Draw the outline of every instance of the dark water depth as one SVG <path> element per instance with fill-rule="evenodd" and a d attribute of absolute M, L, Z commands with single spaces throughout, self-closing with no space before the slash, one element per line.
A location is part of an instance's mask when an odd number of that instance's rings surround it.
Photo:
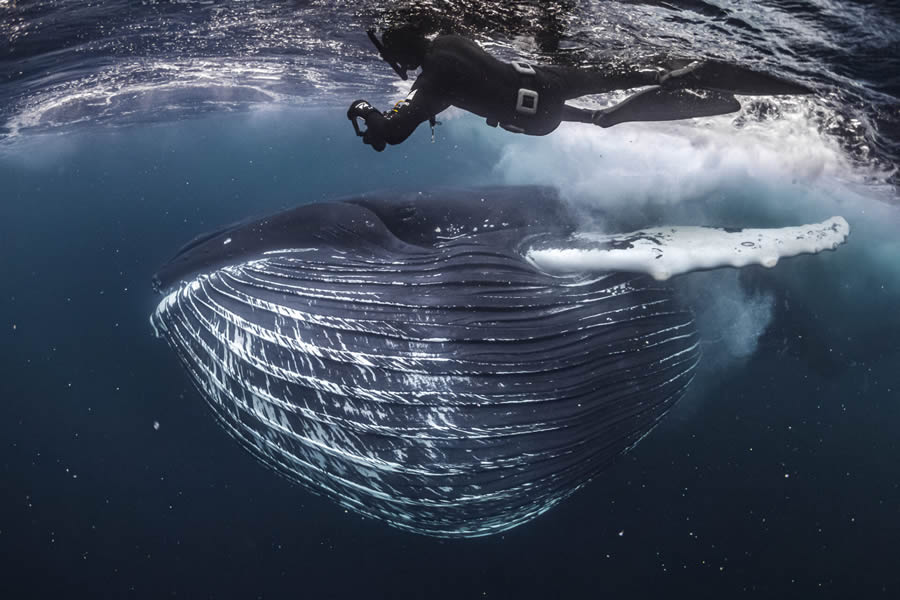
<path fill-rule="evenodd" d="M 631 218 L 672 219 L 703 214 L 710 220 L 771 225 L 816 218 L 839 207 L 855 227 L 849 244 L 837 252 L 786 261 L 774 270 L 723 271 L 684 277 L 678 285 L 693 303 L 704 340 L 705 368 L 687 397 L 632 453 L 568 501 L 531 523 L 494 538 L 448 542 L 403 533 L 350 513 L 271 474 L 224 434 L 166 346 L 152 336 L 147 318 L 158 299 L 150 289 L 150 275 L 184 240 L 230 221 L 304 202 L 377 188 L 503 182 L 513 176 L 502 160 L 509 148 L 472 137 L 481 124 L 464 118 L 443 129 L 435 146 L 422 136 L 372 170 L 369 152 L 320 113 L 278 113 L 249 118 L 223 117 L 167 125 L 34 139 L 0 164 L 4 190 L 0 312 L 2 477 L 0 537 L 4 590 L 9 597 L 410 598 L 522 598 L 624 596 L 894 597 L 900 588 L 893 550 L 900 530 L 897 430 L 900 426 L 898 284 L 894 209 L 829 183 L 754 182 L 752 178 L 724 179 L 675 206 L 631 208 Z M 597 188 L 587 195 L 601 206 L 608 195 Z M 540 139 L 527 152 L 542 153 Z"/>
<path fill-rule="evenodd" d="M 900 145 L 900 9 L 894 1 L 471 2 L 464 0 L 401 3 L 313 1 L 273 2 L 102 2 L 0 0 L 0 442 L 0 595 L 4 598 L 566 598 L 625 597 L 896 598 L 900 592 L 896 550 L 900 537 L 900 370 L 900 217 L 895 204 Z M 166 345 L 153 337 L 148 318 L 158 301 L 150 277 L 182 244 L 204 231 L 299 204 L 375 190 L 530 183 L 554 186 L 606 231 L 671 223 L 773 228 L 845 216 L 853 229 L 848 243 L 835 252 L 784 260 L 776 267 L 694 273 L 671 282 L 695 313 L 705 358 L 687 397 L 633 451 L 564 503 L 534 521 L 498 536 L 466 541 L 443 541 L 401 532 L 351 513 L 273 475 L 224 433 Z M 385 108 L 407 91 L 369 48 L 365 29 L 413 22 L 429 30 L 462 32 L 501 57 L 586 66 L 611 52 L 622 58 L 662 52 L 727 58 L 797 79 L 817 89 L 815 98 L 748 102 L 740 115 L 685 123 L 598 128 L 568 124 L 544 139 L 516 136 L 450 110 L 431 144 L 428 131 L 417 131 L 404 145 L 376 155 L 354 137 L 345 118 L 347 102 L 362 96 Z"/>

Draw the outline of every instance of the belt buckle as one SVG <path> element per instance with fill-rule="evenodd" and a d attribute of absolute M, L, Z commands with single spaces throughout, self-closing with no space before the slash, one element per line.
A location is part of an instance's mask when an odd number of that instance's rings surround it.
<path fill-rule="evenodd" d="M 513 61 L 511 64 L 518 73 L 525 75 L 536 75 L 534 68 L 528 63 L 520 61 Z"/>
<path fill-rule="evenodd" d="M 538 105 L 539 97 L 538 92 L 525 88 L 519 88 L 516 106 L 516 111 L 522 114 L 531 115 L 536 114 Z"/>

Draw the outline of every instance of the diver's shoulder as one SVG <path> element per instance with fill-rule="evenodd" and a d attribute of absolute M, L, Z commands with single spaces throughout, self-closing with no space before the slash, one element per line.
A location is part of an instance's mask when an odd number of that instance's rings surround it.
<path fill-rule="evenodd" d="M 432 41 L 432 49 L 437 51 L 459 49 L 482 49 L 475 42 L 465 37 L 455 34 L 441 34 Z"/>

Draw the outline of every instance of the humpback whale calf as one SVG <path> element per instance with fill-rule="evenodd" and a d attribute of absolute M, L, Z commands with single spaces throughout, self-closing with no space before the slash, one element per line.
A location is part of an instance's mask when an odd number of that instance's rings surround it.
<path fill-rule="evenodd" d="M 697 232 L 675 228 L 602 238 L 580 239 L 575 215 L 552 189 L 528 186 L 371 195 L 339 201 L 310 204 L 210 234 L 191 242 L 157 273 L 153 283 L 165 295 L 150 318 L 155 331 L 171 345 L 225 429 L 273 469 L 350 509 L 409 531 L 444 537 L 474 537 L 503 531 L 536 517 L 570 495 L 649 432 L 688 389 L 700 357 L 700 345 L 689 308 L 678 305 L 671 289 L 651 276 L 661 255 Z M 719 232 L 720 260 L 704 260 L 697 269 L 735 263 L 725 256 L 753 243 L 771 246 L 759 260 L 834 247 L 846 237 L 846 222 L 833 221 L 764 240 L 757 230 Z M 659 246 L 648 258 L 622 261 L 620 253 L 642 242 Z M 689 271 L 682 251 L 666 274 Z M 577 242 L 576 266 L 566 260 L 564 245 Z M 791 247 L 779 255 L 779 240 Z"/>

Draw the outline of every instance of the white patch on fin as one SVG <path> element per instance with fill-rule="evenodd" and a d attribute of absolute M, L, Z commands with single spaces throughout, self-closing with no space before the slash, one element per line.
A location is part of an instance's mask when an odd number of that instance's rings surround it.
<path fill-rule="evenodd" d="M 658 280 L 693 271 L 727 267 L 739 268 L 757 263 L 771 269 L 781 258 L 807 254 L 816 254 L 824 250 L 833 250 L 846 241 L 850 228 L 844 217 L 836 216 L 821 223 L 782 228 L 733 230 L 720 228 L 690 226 L 675 226 L 652 228 L 625 234 L 604 235 L 579 233 L 566 240 L 530 248 L 525 255 L 531 262 L 545 272 L 556 274 L 580 272 L 614 271 L 641 272 L 649 274 Z"/>

